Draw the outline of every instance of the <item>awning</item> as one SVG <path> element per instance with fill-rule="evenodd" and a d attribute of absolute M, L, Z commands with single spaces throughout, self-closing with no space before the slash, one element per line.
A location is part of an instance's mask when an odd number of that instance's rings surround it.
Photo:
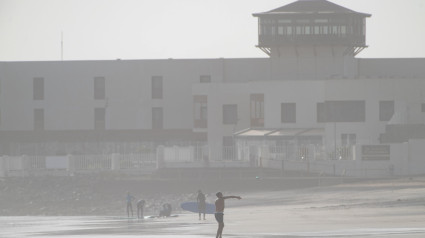
<path fill-rule="evenodd" d="M 239 132 L 237 132 L 233 135 L 238 136 L 244 137 L 247 136 L 265 136 L 275 131 L 276 130 L 270 129 L 247 129 Z"/>
<path fill-rule="evenodd" d="M 245 138 L 264 137 L 272 139 L 277 139 L 280 137 L 284 138 L 287 137 L 310 137 L 323 136 L 325 131 L 324 128 L 290 128 L 268 129 L 253 129 L 249 128 L 235 133 L 234 136 L 240 138 Z"/>

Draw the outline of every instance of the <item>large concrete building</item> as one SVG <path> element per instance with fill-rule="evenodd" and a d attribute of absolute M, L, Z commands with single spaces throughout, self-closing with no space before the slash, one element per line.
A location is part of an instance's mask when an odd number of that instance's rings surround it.
<path fill-rule="evenodd" d="M 292 160 L 302 159 L 315 160 L 384 160 L 387 165 L 395 166 L 399 173 L 421 173 L 425 168 L 425 163 L 421 157 L 425 152 L 425 58 L 395 59 L 368 59 L 356 58 L 357 54 L 366 48 L 366 19 L 372 15 L 350 10 L 325 0 L 300 0 L 271 11 L 253 14 L 258 20 L 258 48 L 266 53 L 266 58 L 214 59 L 192 59 L 85 61 L 22 62 L 0 62 L 0 154 L 13 156 L 26 155 L 44 155 L 134 153 L 160 146 L 193 146 L 197 148 L 193 160 L 199 160 L 208 156 L 210 160 L 248 160 L 269 159 Z M 412 162 L 407 169 L 404 165 L 406 160 Z"/>

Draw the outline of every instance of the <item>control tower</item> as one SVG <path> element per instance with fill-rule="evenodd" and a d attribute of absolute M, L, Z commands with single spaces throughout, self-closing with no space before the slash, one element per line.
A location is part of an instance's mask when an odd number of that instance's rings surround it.
<path fill-rule="evenodd" d="M 267 12 L 253 14 L 254 17 L 258 17 L 258 43 L 257 47 L 271 57 L 272 80 L 315 79 L 338 78 L 352 78 L 356 76 L 357 68 L 355 56 L 367 47 L 366 42 L 366 18 L 372 15 L 356 12 L 325 0 L 299 0 L 292 3 Z"/>

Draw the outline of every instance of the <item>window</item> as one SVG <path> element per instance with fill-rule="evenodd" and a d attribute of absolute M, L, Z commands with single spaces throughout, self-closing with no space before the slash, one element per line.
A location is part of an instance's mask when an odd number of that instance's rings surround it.
<path fill-rule="evenodd" d="M 163 97 L 163 77 L 161 76 L 153 76 L 151 80 L 152 82 L 152 99 L 162 99 Z"/>
<path fill-rule="evenodd" d="M 43 130 L 44 130 L 44 109 L 34 109 L 34 130 L 38 131 Z"/>
<path fill-rule="evenodd" d="M 94 129 L 97 130 L 105 130 L 106 126 L 105 119 L 105 112 L 106 112 L 105 108 L 95 108 L 94 111 Z"/>
<path fill-rule="evenodd" d="M 287 26 L 286 29 L 287 35 L 292 35 L 292 27 L 291 26 Z"/>
<path fill-rule="evenodd" d="M 356 143 L 356 134 L 341 134 L 341 142 L 342 146 L 348 146 L 355 145 Z"/>
<path fill-rule="evenodd" d="M 44 100 L 44 78 L 39 78 L 39 77 L 37 78 L 33 78 L 33 99 L 36 100 Z"/>
<path fill-rule="evenodd" d="M 346 34 L 346 26 L 341 26 L 341 35 L 345 36 Z"/>
<path fill-rule="evenodd" d="M 207 128 L 207 96 L 205 95 L 195 95 L 193 99 L 194 101 L 194 128 Z"/>
<path fill-rule="evenodd" d="M 323 26 L 322 29 L 322 34 L 326 34 L 324 35 L 328 34 L 328 26 Z"/>
<path fill-rule="evenodd" d="M 223 124 L 233 124 L 233 125 L 237 123 L 238 119 L 237 110 L 237 105 L 235 104 L 230 104 L 226 105 L 223 105 Z"/>
<path fill-rule="evenodd" d="M 317 122 L 365 122 L 365 101 L 325 101 L 327 102 L 317 104 Z"/>
<path fill-rule="evenodd" d="M 159 107 L 156 107 L 152 108 L 152 129 L 163 129 L 163 108 Z"/>
<path fill-rule="evenodd" d="M 200 83 L 210 83 L 211 81 L 211 76 L 209 75 L 201 75 L 200 78 Z"/>
<path fill-rule="evenodd" d="M 251 120 L 251 127 L 264 127 L 264 94 L 251 94 L 250 97 L 250 102 Z"/>
<path fill-rule="evenodd" d="M 296 33 L 297 35 L 301 35 L 302 34 L 302 30 L 301 26 L 296 26 Z"/>
<path fill-rule="evenodd" d="M 310 26 L 305 26 L 305 34 L 307 35 L 311 34 L 310 29 L 311 29 Z"/>
<path fill-rule="evenodd" d="M 338 33 L 338 27 L 336 26 L 332 26 L 332 33 L 333 35 L 337 35 Z"/>
<path fill-rule="evenodd" d="M 320 27 L 318 26 L 314 26 L 314 34 L 319 35 L 320 33 Z"/>
<path fill-rule="evenodd" d="M 389 121 L 392 117 L 394 113 L 394 101 L 380 101 L 379 104 L 379 120 L 382 121 Z"/>
<path fill-rule="evenodd" d="M 296 123 L 296 103 L 281 103 L 281 122 L 284 123 Z"/>
<path fill-rule="evenodd" d="M 284 33 L 284 27 L 282 26 L 278 26 L 278 35 L 283 35 Z"/>
<path fill-rule="evenodd" d="M 97 100 L 104 100 L 106 92 L 105 94 L 106 89 L 105 84 L 105 78 L 103 77 L 95 77 L 94 80 L 94 99 Z"/>

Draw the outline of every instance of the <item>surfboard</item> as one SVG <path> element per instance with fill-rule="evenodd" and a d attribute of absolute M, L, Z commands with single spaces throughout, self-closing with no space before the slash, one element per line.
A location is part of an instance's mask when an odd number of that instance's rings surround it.
<path fill-rule="evenodd" d="M 198 213 L 198 206 L 197 202 L 185 202 L 181 204 L 181 208 L 186 211 L 195 212 L 193 213 Z M 215 212 L 215 206 L 214 204 L 206 203 L 206 214 L 214 214 Z"/>

